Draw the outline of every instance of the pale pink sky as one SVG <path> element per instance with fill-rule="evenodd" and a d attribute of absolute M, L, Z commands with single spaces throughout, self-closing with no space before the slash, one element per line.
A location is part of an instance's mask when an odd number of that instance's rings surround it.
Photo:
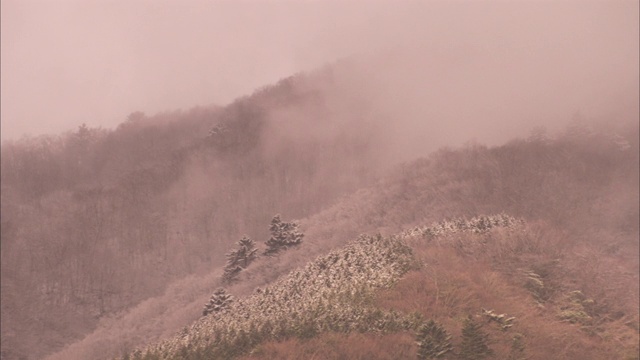
<path fill-rule="evenodd" d="M 408 3 L 355 1 L 346 4 L 336 1 L 249 2 L 173 1 L 1 0 L 1 109 L 2 139 L 17 138 L 26 133 L 35 135 L 70 130 L 82 123 L 110 128 L 123 121 L 129 113 L 140 110 L 150 115 L 163 111 L 226 103 L 259 87 L 284 77 L 354 53 L 368 53 L 396 47 L 411 49 L 403 53 L 427 62 L 432 53 L 445 52 L 449 61 L 466 63 L 466 76 L 479 76 L 476 85 L 496 84 L 497 89 L 476 87 L 474 91 L 513 93 L 511 79 L 520 78 L 530 91 L 521 93 L 521 114 L 536 106 L 547 107 L 552 114 L 528 112 L 529 116 L 562 116 L 578 110 L 606 113 L 619 101 L 626 104 L 638 92 L 638 2 L 520 2 L 517 6 L 509 2 L 438 2 Z M 484 69 L 481 61 L 474 69 L 473 58 L 493 54 L 492 69 Z M 471 101 L 462 116 L 473 116 L 475 104 Z M 407 88 L 406 98 L 416 97 L 413 84 Z M 417 77 L 412 74 L 400 74 L 400 82 Z M 458 102 L 452 111 L 464 108 L 466 104 Z M 446 89 L 454 95 L 458 89 Z"/>

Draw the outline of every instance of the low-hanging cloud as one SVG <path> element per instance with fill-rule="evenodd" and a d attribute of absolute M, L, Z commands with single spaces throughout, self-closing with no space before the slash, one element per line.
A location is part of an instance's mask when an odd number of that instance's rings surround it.
<path fill-rule="evenodd" d="M 500 132 L 503 140 L 531 121 L 552 125 L 578 111 L 595 116 L 615 116 L 637 109 L 638 81 L 638 4 L 634 2 L 574 2 L 550 3 L 454 2 L 393 3 L 377 2 L 167 2 L 82 2 L 73 0 L 60 2 L 36 1 L 7 1 L 2 3 L 2 139 L 19 137 L 24 133 L 38 134 L 68 130 L 84 122 L 92 126 L 112 127 L 124 120 L 129 113 L 139 110 L 148 114 L 214 103 L 222 105 L 254 89 L 300 71 L 307 71 L 342 58 L 354 56 L 362 62 L 359 69 L 368 81 L 354 82 L 352 91 L 361 92 L 381 116 L 406 124 L 393 130 L 410 153 L 419 137 L 431 142 L 464 141 L 473 137 L 485 142 Z"/>

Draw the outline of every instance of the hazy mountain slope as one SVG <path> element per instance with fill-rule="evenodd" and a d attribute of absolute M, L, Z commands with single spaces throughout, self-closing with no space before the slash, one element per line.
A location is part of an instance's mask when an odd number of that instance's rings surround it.
<path fill-rule="evenodd" d="M 542 220 L 598 241 L 593 230 L 609 232 L 633 242 L 637 238 L 638 198 L 638 128 L 635 123 L 620 129 L 617 133 L 596 131 L 583 124 L 568 129 L 554 138 L 533 136 L 526 140 L 514 140 L 502 146 L 490 147 L 472 144 L 456 150 L 444 149 L 434 153 L 430 156 L 398 167 L 378 186 L 362 190 L 336 208 L 316 216 L 309 227 L 322 231 L 324 236 L 331 238 L 332 229 L 349 228 L 386 230 L 393 233 L 407 226 L 453 217 L 505 211 L 531 220 Z"/>
<path fill-rule="evenodd" d="M 81 127 L 74 132 L 2 143 L 2 356 L 8 358 L 39 358 L 83 337 L 103 321 L 167 290 L 167 285 L 188 276 L 207 278 L 223 263 L 226 250 L 246 232 L 259 242 L 266 237 L 268 220 L 277 212 L 288 218 L 306 218 L 327 208 L 344 195 L 365 188 L 330 211 L 305 220 L 310 254 L 280 268 L 281 272 L 363 232 L 393 232 L 408 226 L 456 215 L 504 212 L 565 224 L 586 237 L 605 236 L 625 245 L 637 220 L 637 209 L 627 195 L 637 196 L 635 166 L 630 165 L 637 141 L 628 136 L 631 151 L 615 152 L 615 139 L 602 135 L 551 142 L 516 143 L 497 148 L 470 147 L 460 151 L 446 151 L 400 169 L 378 187 L 367 187 L 394 164 L 426 154 L 444 145 L 454 146 L 473 136 L 495 145 L 522 131 L 527 117 L 541 117 L 547 125 L 556 123 L 574 106 L 548 102 L 543 110 L 537 97 L 526 103 L 505 101 L 501 96 L 515 88 L 528 89 L 516 81 L 503 84 L 498 93 L 485 92 L 489 79 L 471 77 L 483 63 L 500 77 L 500 56 L 490 52 L 468 57 L 422 49 L 417 53 L 390 50 L 387 56 L 374 55 L 344 60 L 310 73 L 293 76 L 225 106 L 174 112 L 150 116 L 135 112 L 115 131 Z M 633 100 L 628 107 L 611 110 L 617 123 L 625 113 L 636 116 Z M 474 112 L 499 101 L 499 112 L 483 112 L 477 119 Z M 634 88 L 620 96 L 636 99 Z M 600 236 L 591 230 L 607 228 Z M 490 118 L 490 127 L 481 125 Z"/>
<path fill-rule="evenodd" d="M 459 233 L 442 236 L 434 235 L 409 242 L 423 267 L 408 274 L 393 288 L 380 294 L 377 303 L 384 309 L 398 310 L 405 314 L 417 311 L 425 317 L 439 321 L 459 338 L 462 320 L 468 314 L 488 322 L 484 328 L 490 335 L 492 348 L 499 357 L 516 356 L 519 348 L 531 359 L 571 359 L 638 358 L 639 318 L 638 305 L 638 169 L 637 126 L 628 127 L 625 137 L 593 132 L 575 125 L 556 140 L 534 137 L 526 142 L 518 141 L 496 148 L 473 147 L 460 151 L 446 151 L 435 155 L 426 161 L 408 164 L 397 180 L 380 186 L 376 190 L 389 189 L 369 210 L 380 209 L 379 217 L 369 218 L 368 222 L 391 220 L 387 227 L 414 221 L 414 217 L 440 210 L 451 215 L 451 203 L 464 204 L 456 210 L 481 209 L 500 205 L 522 215 L 534 222 L 520 233 L 494 231 L 487 236 Z M 354 336 L 339 338 L 321 334 L 313 343 L 302 341 L 270 343 L 258 347 L 249 358 L 275 358 L 302 359 L 322 349 L 342 349 L 334 352 L 325 353 L 327 358 L 389 358 L 389 348 L 374 352 L 364 344 L 373 342 L 370 338 Z M 483 308 L 516 317 L 516 324 L 505 332 L 484 313 Z M 412 337 L 395 337 L 397 343 L 388 344 L 406 357 L 411 357 Z M 419 206 L 426 204 L 437 209 L 418 212 Z M 430 199 L 450 200 L 446 206 Z M 434 174 L 449 178 L 441 183 Z M 505 186 L 494 194 L 496 183 Z M 364 220 L 368 218 L 353 216 L 350 220 Z M 516 337 L 522 346 L 513 348 Z M 465 185 L 448 188 L 457 181 Z"/>
<path fill-rule="evenodd" d="M 427 228 L 408 231 L 394 237 L 362 236 L 346 245 L 312 261 L 303 268 L 292 272 L 249 297 L 238 299 L 222 311 L 208 315 L 180 334 L 155 346 L 149 347 L 139 355 L 143 358 L 229 358 L 240 354 L 265 339 L 285 339 L 291 337 L 309 338 L 324 332 L 373 332 L 386 333 L 415 328 L 420 319 L 414 316 L 381 311 L 370 305 L 376 289 L 392 286 L 413 264 L 412 251 L 403 241 L 428 235 L 437 236 L 457 232 L 483 233 L 493 227 L 517 230 L 521 222 L 507 216 L 502 215 L 480 219 L 440 224 Z"/>
<path fill-rule="evenodd" d="M 428 240 L 423 238 L 410 242 L 415 257 L 422 266 L 409 272 L 392 288 L 378 293 L 374 303 L 383 311 L 397 311 L 403 314 L 418 313 L 441 324 L 452 335 L 453 353 L 459 354 L 463 349 L 461 332 L 466 316 L 471 315 L 489 337 L 489 346 L 497 358 L 564 359 L 637 359 L 639 355 L 637 293 L 631 295 L 625 287 L 638 279 L 629 277 L 628 269 L 610 268 L 612 258 L 600 255 L 591 258 L 592 266 L 581 264 L 582 272 L 567 272 L 576 248 L 560 244 L 567 238 L 544 225 L 527 225 L 521 233 L 497 231 L 482 235 L 458 234 Z M 295 338 L 262 343 L 241 359 L 303 359 L 320 354 L 327 359 L 412 359 L 417 355 L 416 330 L 386 334 L 374 332 L 344 335 L 333 333 L 320 334 L 311 340 Z M 594 287 L 616 289 L 606 293 L 592 293 Z"/>
<path fill-rule="evenodd" d="M 2 152 L 2 268 L 3 358 L 39 357 L 90 331 L 103 316 L 124 310 L 151 296 L 160 295 L 171 281 L 195 273 L 207 273 L 222 263 L 227 247 L 244 233 L 259 235 L 266 233 L 263 224 L 276 213 L 299 218 L 307 216 L 330 204 L 338 197 L 370 182 L 380 168 L 377 155 L 383 148 L 374 145 L 379 133 L 375 126 L 364 132 L 354 124 L 367 117 L 367 108 L 340 109 L 336 104 L 334 82 L 330 74 L 319 73 L 312 76 L 302 75 L 282 80 L 279 84 L 262 89 L 223 108 L 203 108 L 148 117 L 141 113 L 134 113 L 116 130 L 90 129 L 83 125 L 73 132 L 3 143 Z"/>
<path fill-rule="evenodd" d="M 148 359 L 186 359 L 231 358 L 251 350 L 250 358 L 276 358 L 301 359 L 323 350 L 323 358 L 375 359 L 413 358 L 417 350 L 411 336 L 425 319 L 435 319 L 456 336 L 452 354 L 462 354 L 465 348 L 459 330 L 468 316 L 484 326 L 482 331 L 490 336 L 490 350 L 500 358 L 571 359 L 637 358 L 638 328 L 637 293 L 621 297 L 626 280 L 619 280 L 625 272 L 617 269 L 599 273 L 571 273 L 573 252 L 586 244 L 562 243 L 562 235 L 546 224 L 529 225 L 504 215 L 446 222 L 410 229 L 387 239 L 365 236 L 341 249 L 320 257 L 249 297 L 238 299 L 223 312 L 207 316 L 168 340 L 124 357 Z M 587 283 L 602 287 L 614 280 L 618 286 L 616 293 L 593 294 Z M 355 333 L 372 335 L 336 338 L 331 333 Z M 404 264 L 413 264 L 413 268 L 398 283 L 398 275 L 409 269 Z M 596 262 L 606 262 L 612 258 L 602 252 Z M 365 346 L 371 342 L 388 344 L 388 348 Z M 381 286 L 391 289 L 376 291 Z"/>
<path fill-rule="evenodd" d="M 352 223 L 354 227 L 366 225 L 390 232 L 411 224 L 431 221 L 439 213 L 446 217 L 488 212 L 502 209 L 524 217 L 529 223 L 526 233 L 518 236 L 496 233 L 486 238 L 456 235 L 435 243 L 411 242 L 412 248 L 425 267 L 409 274 L 392 289 L 380 295 L 378 304 L 384 308 L 408 312 L 417 311 L 442 323 L 455 336 L 454 343 L 459 348 L 462 319 L 469 314 L 483 318 L 481 307 L 517 317 L 513 332 L 504 334 L 496 325 L 486 325 L 495 351 L 502 358 L 508 356 L 515 332 L 523 336 L 526 357 L 534 359 L 573 359 L 638 358 L 639 245 L 638 236 L 638 126 L 633 124 L 616 136 L 576 125 L 554 140 L 544 136 L 533 136 L 526 141 L 515 141 L 500 147 L 471 146 L 461 150 L 444 150 L 426 159 L 403 166 L 392 179 L 373 190 L 356 195 L 361 206 L 344 203 L 316 218 L 325 228 L 322 233 L 331 238 L 335 229 Z M 414 332 L 395 337 L 363 336 L 337 337 L 331 334 L 321 335 L 310 342 L 295 340 L 268 343 L 258 347 L 249 358 L 302 359 L 322 349 L 341 349 L 327 353 L 327 358 L 389 358 L 390 351 L 415 356 Z"/>
<path fill-rule="evenodd" d="M 612 336 L 625 344 L 620 351 L 626 352 L 637 333 L 638 269 L 638 125 L 632 124 L 618 135 L 577 125 L 552 139 L 539 134 L 527 140 L 518 140 L 496 147 L 473 145 L 456 150 L 441 150 L 424 159 L 403 165 L 374 186 L 360 190 L 329 209 L 302 221 L 306 237 L 301 247 L 276 259 L 262 259 L 240 276 L 241 282 L 229 288 L 233 295 L 245 296 L 291 270 L 363 233 L 395 233 L 403 229 L 447 218 L 507 211 L 525 219 L 528 224 L 526 235 L 513 237 L 498 233 L 482 241 L 486 248 L 473 246 L 480 240 L 474 236 L 450 237 L 451 246 L 440 248 L 418 242 L 411 245 L 426 266 L 409 277 L 389 305 L 383 296 L 381 305 L 419 311 L 426 317 L 436 317 L 454 334 L 462 324 L 452 314 L 478 313 L 480 307 L 495 307 L 498 312 L 511 312 L 549 332 L 568 332 L 553 345 L 564 348 L 575 341 L 596 346 L 592 337 Z M 146 342 L 168 332 L 164 325 L 185 326 L 198 317 L 200 308 L 212 290 L 219 285 L 213 272 L 206 277 L 184 279 L 155 304 L 142 305 L 124 317 L 127 331 L 122 332 L 117 319 L 106 323 L 90 338 L 59 354 L 60 358 L 68 358 L 70 354 L 102 354 L 104 349 L 121 353 L 135 344 L 130 339 Z M 577 290 L 596 303 L 583 334 L 578 325 L 568 326 L 556 317 L 572 303 L 570 293 Z M 530 349 L 541 349 L 536 358 L 546 358 L 543 346 L 545 335 L 528 325 L 518 329 L 533 340 L 526 340 Z M 434 300 L 433 293 L 439 285 L 429 282 L 435 270 L 448 286 L 448 300 Z M 530 270 L 542 277 L 548 289 L 531 288 L 524 273 Z M 272 343 L 262 350 L 266 357 L 273 351 L 286 353 L 293 350 Z M 484 281 L 493 281 L 494 293 L 484 293 Z M 395 337 L 411 348 L 412 335 Z M 308 350 L 290 342 L 283 343 L 304 354 Z M 547 310 L 540 312 L 534 304 L 540 297 Z M 423 292 L 412 285 L 415 281 L 433 292 Z M 347 349 L 366 349 L 362 344 L 348 344 Z M 368 337 L 350 336 L 355 341 L 373 341 Z M 405 303 L 403 299 L 415 299 L 418 295 L 424 300 Z M 501 349 L 508 348 L 507 339 L 502 337 Z M 611 351 L 613 344 L 608 342 L 602 351 Z M 568 346 L 567 359 L 575 354 Z M 313 344 L 323 343 L 323 334 Z M 604 353 L 592 352 L 596 359 Z"/>

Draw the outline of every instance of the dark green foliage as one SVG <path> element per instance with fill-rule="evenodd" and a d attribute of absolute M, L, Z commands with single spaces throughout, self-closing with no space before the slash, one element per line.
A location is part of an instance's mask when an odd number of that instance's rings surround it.
<path fill-rule="evenodd" d="M 432 320 L 430 321 L 420 327 L 417 333 L 417 339 L 418 351 L 417 356 L 419 360 L 428 359 L 440 359 L 444 358 L 446 354 L 452 351 L 451 337 L 446 330 L 439 324 Z"/>
<path fill-rule="evenodd" d="M 203 310 L 203 316 L 209 315 L 209 314 L 226 310 L 226 309 L 233 300 L 233 296 L 227 293 L 223 288 L 218 288 L 211 297 L 209 301 L 205 306 Z"/>
<path fill-rule="evenodd" d="M 237 242 L 238 248 L 230 252 L 226 255 L 227 259 L 227 263 L 224 269 L 223 282 L 230 283 L 243 269 L 247 268 L 250 263 L 257 258 L 257 248 L 255 248 L 255 244 L 246 234 L 241 240 Z"/>
<path fill-rule="evenodd" d="M 272 255 L 278 253 L 280 250 L 299 245 L 305 235 L 299 231 L 298 227 L 299 225 L 295 222 L 283 222 L 280 218 L 280 214 L 274 216 L 271 222 L 270 229 L 271 235 L 270 239 L 266 242 L 267 248 L 264 253 L 266 255 Z"/>
<path fill-rule="evenodd" d="M 465 321 L 462 331 L 462 341 L 460 353 L 460 358 L 464 360 L 474 360 L 485 359 L 494 353 L 488 346 L 488 335 L 481 330 L 481 326 L 475 322 L 470 315 Z"/>

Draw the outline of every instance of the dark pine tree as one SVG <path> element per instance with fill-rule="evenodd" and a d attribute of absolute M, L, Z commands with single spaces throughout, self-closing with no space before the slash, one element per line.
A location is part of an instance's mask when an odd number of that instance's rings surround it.
<path fill-rule="evenodd" d="M 460 354 L 460 358 L 464 360 L 478 360 L 485 359 L 494 353 L 488 346 L 488 335 L 481 330 L 481 325 L 477 324 L 470 315 L 465 321 L 462 331 L 462 341 Z"/>
<path fill-rule="evenodd" d="M 250 263 L 257 258 L 257 249 L 253 240 L 252 241 L 246 234 L 237 244 L 238 248 L 226 254 L 227 259 L 227 263 L 225 266 L 223 276 L 223 281 L 227 283 L 232 282 L 235 278 L 243 269 L 247 268 Z"/>
<path fill-rule="evenodd" d="M 420 327 L 417 333 L 417 339 L 418 351 L 417 356 L 419 360 L 432 359 L 444 359 L 447 353 L 451 352 L 453 348 L 451 341 L 451 337 L 446 330 L 439 324 L 432 320 L 430 321 Z"/>
<path fill-rule="evenodd" d="M 279 252 L 279 251 L 290 247 L 299 245 L 302 241 L 304 234 L 300 232 L 298 228 L 300 226 L 295 222 L 283 222 L 278 214 L 272 219 L 270 227 L 271 237 L 266 243 L 267 248 L 264 252 L 265 255 L 273 255 Z"/>
<path fill-rule="evenodd" d="M 215 313 L 225 311 L 233 301 L 233 296 L 229 294 L 222 288 L 218 288 L 213 294 L 208 302 L 205 306 L 203 310 L 203 316 L 206 316 L 212 313 Z"/>

